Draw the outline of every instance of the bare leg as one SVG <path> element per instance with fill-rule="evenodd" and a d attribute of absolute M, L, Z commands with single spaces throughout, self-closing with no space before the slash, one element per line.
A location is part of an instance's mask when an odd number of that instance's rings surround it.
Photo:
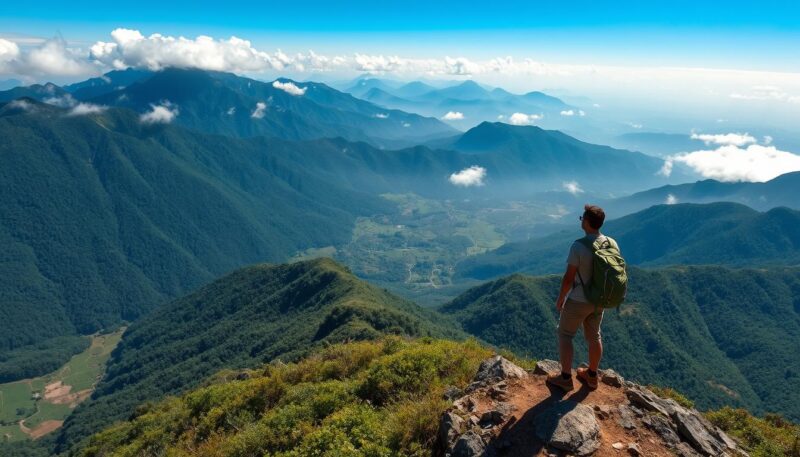
<path fill-rule="evenodd" d="M 602 357 L 603 349 L 602 341 L 599 339 L 588 342 L 589 365 L 589 369 L 593 371 L 598 371 L 600 361 Z M 562 365 L 564 359 L 562 355 Z M 570 362 L 572 360 L 570 355 Z"/>
<path fill-rule="evenodd" d="M 571 373 L 573 361 L 574 353 L 573 341 L 572 338 L 563 335 L 559 335 L 559 346 L 560 360 L 562 369 L 562 373 Z M 598 360 L 599 363 L 599 357 Z"/>

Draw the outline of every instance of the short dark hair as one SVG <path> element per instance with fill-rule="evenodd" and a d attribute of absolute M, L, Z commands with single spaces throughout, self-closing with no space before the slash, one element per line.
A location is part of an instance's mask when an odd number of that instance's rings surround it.
<path fill-rule="evenodd" d="M 586 204 L 584 208 L 583 218 L 588 222 L 589 226 L 598 231 L 602 226 L 604 222 L 605 216 L 603 209 L 598 206 Z"/>

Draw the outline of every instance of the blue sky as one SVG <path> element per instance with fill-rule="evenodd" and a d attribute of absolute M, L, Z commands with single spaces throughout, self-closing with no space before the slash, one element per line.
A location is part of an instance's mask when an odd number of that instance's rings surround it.
<path fill-rule="evenodd" d="M 598 64 L 658 64 L 786 71 L 800 71 L 800 5 L 793 1 L 730 2 L 677 1 L 665 2 L 535 2 L 365 1 L 247 2 L 235 1 L 217 2 L 157 1 L 146 0 L 135 2 L 82 1 L 78 4 L 60 1 L 6 2 L 0 11 L 0 36 L 51 37 L 58 33 L 72 43 L 93 43 L 118 27 L 138 29 L 144 34 L 156 33 L 191 36 L 203 34 L 219 37 L 238 36 L 251 40 L 254 44 L 294 51 L 397 53 L 425 56 L 461 54 L 478 58 L 500 55 L 533 56 L 554 61 L 576 61 Z"/>

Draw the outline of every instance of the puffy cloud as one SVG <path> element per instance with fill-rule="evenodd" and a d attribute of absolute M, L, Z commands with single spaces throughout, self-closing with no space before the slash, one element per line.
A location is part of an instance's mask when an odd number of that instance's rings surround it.
<path fill-rule="evenodd" d="M 562 183 L 562 187 L 568 192 L 574 195 L 576 195 L 583 192 L 583 189 L 582 189 L 577 181 L 570 181 L 568 182 L 564 182 Z"/>
<path fill-rule="evenodd" d="M 675 195 L 671 194 L 668 194 L 665 200 L 665 204 L 670 205 L 676 204 L 678 203 L 678 199 Z"/>
<path fill-rule="evenodd" d="M 179 113 L 178 107 L 167 101 L 166 101 L 159 105 L 151 105 L 151 110 L 145 113 L 140 116 L 140 121 L 145 124 L 170 123 Z"/>
<path fill-rule="evenodd" d="M 465 187 L 478 186 L 483 186 L 487 172 L 485 168 L 475 165 L 474 165 L 450 175 L 449 180 L 453 185 Z"/>
<path fill-rule="evenodd" d="M 18 100 L 13 100 L 6 105 L 11 108 L 19 109 L 23 111 L 29 112 L 35 110 L 35 105 L 23 99 L 16 99 Z"/>
<path fill-rule="evenodd" d="M 512 114 L 509 118 L 509 123 L 513 125 L 532 125 L 535 121 L 543 119 L 543 115 L 539 114 L 529 114 L 521 113 L 517 112 Z"/>
<path fill-rule="evenodd" d="M 292 82 L 282 82 L 277 80 L 273 82 L 272 86 L 277 89 L 282 90 L 292 95 L 297 96 L 301 96 L 305 94 L 307 87 L 299 87 Z"/>
<path fill-rule="evenodd" d="M 95 65 L 89 62 L 81 52 L 67 47 L 67 43 L 62 39 L 56 38 L 47 40 L 23 53 L 17 44 L 8 40 L 0 39 L 0 72 L 22 75 L 28 77 L 51 76 L 85 76 L 97 74 L 100 69 Z"/>
<path fill-rule="evenodd" d="M 800 156 L 790 152 L 778 150 L 773 146 L 767 146 L 755 144 L 748 145 L 746 149 L 730 144 L 722 146 L 715 150 L 702 150 L 670 156 L 665 162 L 661 173 L 668 177 L 672 171 L 674 163 L 683 164 L 705 177 L 727 182 L 739 181 L 764 182 L 786 173 L 800 170 Z"/>
<path fill-rule="evenodd" d="M 692 133 L 690 139 L 703 141 L 707 145 L 713 144 L 722 145 L 728 145 L 743 146 L 749 144 L 756 143 L 756 138 L 746 133 L 743 134 L 739 133 L 717 134 L 703 134 Z"/>
<path fill-rule="evenodd" d="M 67 94 L 57 97 L 51 97 L 43 99 L 43 102 L 51 105 L 60 107 L 65 108 L 69 108 L 77 105 L 78 101 L 73 98 L 71 94 Z M 49 89 L 49 85 L 47 88 Z"/>
<path fill-rule="evenodd" d="M 235 114 L 236 112 L 236 108 L 234 107 L 230 107 L 226 112 L 227 115 L 231 115 L 231 116 Z"/>
<path fill-rule="evenodd" d="M 0 65 L 7 62 L 13 61 L 18 58 L 20 52 L 19 48 L 17 44 L 11 41 L 0 38 Z"/>
<path fill-rule="evenodd" d="M 578 116 L 583 117 L 586 115 L 585 111 L 581 110 L 575 110 L 569 109 L 571 110 L 562 110 L 559 115 L 566 116 L 573 116 L 577 115 Z"/>
<path fill-rule="evenodd" d="M 379 113 L 375 114 L 375 117 L 379 119 L 387 119 L 389 116 L 389 114 L 385 113 Z"/>
<path fill-rule="evenodd" d="M 77 103 L 67 114 L 71 116 L 76 116 L 94 114 L 98 114 L 103 112 L 108 108 L 105 106 L 88 103 Z"/>
<path fill-rule="evenodd" d="M 444 120 L 463 120 L 465 117 L 463 113 L 459 112 L 449 111 L 441 118 Z"/>
<path fill-rule="evenodd" d="M 671 158 L 667 158 L 661 168 L 657 173 L 657 175 L 668 177 L 671 176 L 672 171 L 674 166 L 673 164 L 673 160 Z"/>
<path fill-rule="evenodd" d="M 257 102 L 256 107 L 252 113 L 251 112 L 251 117 L 255 119 L 260 119 L 264 117 L 267 106 L 266 103 L 262 102 Z"/>

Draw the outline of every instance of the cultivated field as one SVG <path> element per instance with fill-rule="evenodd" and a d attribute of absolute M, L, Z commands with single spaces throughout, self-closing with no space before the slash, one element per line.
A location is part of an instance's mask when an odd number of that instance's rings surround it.
<path fill-rule="evenodd" d="M 87 350 L 72 357 L 69 362 L 57 371 L 44 376 L 0 385 L 0 441 L 15 441 L 29 438 L 36 439 L 60 427 L 66 418 L 76 406 L 90 396 L 96 384 L 103 374 L 111 352 L 118 343 L 125 328 L 112 333 L 92 336 L 92 343 Z"/>

